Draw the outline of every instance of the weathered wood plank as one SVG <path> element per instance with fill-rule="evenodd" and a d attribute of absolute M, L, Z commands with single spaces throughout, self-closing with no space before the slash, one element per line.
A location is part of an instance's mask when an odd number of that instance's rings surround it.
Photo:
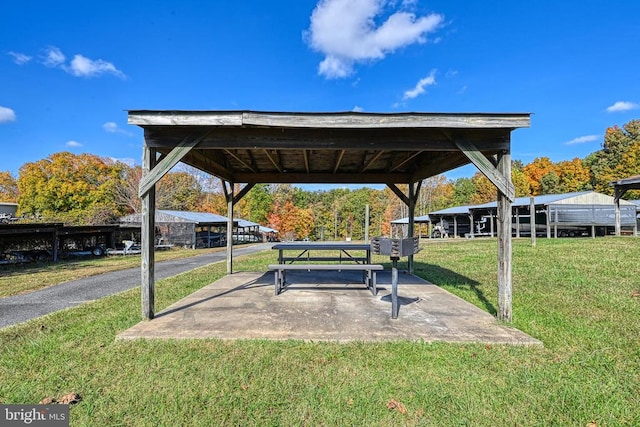
<path fill-rule="evenodd" d="M 353 112 L 321 113 L 234 111 L 182 111 L 174 110 L 164 111 L 142 110 L 129 110 L 127 123 L 144 126 L 188 125 L 193 126 L 240 126 L 244 125 L 296 127 L 359 128 L 377 127 L 381 128 L 402 127 L 486 128 L 503 128 L 512 129 L 530 126 L 530 113 L 357 113 Z"/>
<path fill-rule="evenodd" d="M 147 191 L 141 196 L 142 208 L 141 239 L 141 301 L 142 317 L 145 319 L 153 319 L 155 314 L 155 246 L 154 242 L 155 230 L 155 183 L 153 183 Z M 156 151 L 146 146 L 145 145 L 143 155 L 143 175 L 149 173 L 156 165 Z"/>
<path fill-rule="evenodd" d="M 243 112 L 243 125 L 295 127 L 357 128 L 400 128 L 405 127 L 428 128 L 505 128 L 510 129 L 530 126 L 530 113 L 393 113 L 387 114 L 346 112 L 342 113 L 297 113 L 275 112 Z"/>
<path fill-rule="evenodd" d="M 128 112 L 128 124 L 143 126 L 151 125 L 158 126 L 200 126 L 204 125 L 209 126 L 242 126 L 242 112 L 234 111 L 164 111 L 142 110 L 132 110 Z"/>
<path fill-rule="evenodd" d="M 139 195 L 141 197 L 149 191 L 153 185 L 157 182 L 168 172 L 194 147 L 206 136 L 206 133 L 198 135 L 191 135 L 187 137 L 169 153 L 151 170 L 144 174 L 139 185 Z"/>
<path fill-rule="evenodd" d="M 395 181 L 393 182 L 388 182 L 387 185 L 390 189 L 405 205 L 409 206 L 410 202 L 409 197 L 402 192 L 395 184 L 394 182 L 403 182 L 401 181 Z"/>
<path fill-rule="evenodd" d="M 515 200 L 515 188 L 511 181 L 511 176 L 505 177 L 478 148 L 472 143 L 468 141 L 456 140 L 455 143 L 460 149 L 483 174 L 512 202 Z"/>
<path fill-rule="evenodd" d="M 502 191 L 498 191 L 497 215 L 498 239 L 498 318 L 504 321 L 511 322 L 512 318 L 512 241 L 511 220 L 512 216 L 511 199 Z M 511 184 L 511 158 L 510 153 L 502 153 L 498 155 L 498 170 L 500 174 L 508 178 L 508 183 Z"/>

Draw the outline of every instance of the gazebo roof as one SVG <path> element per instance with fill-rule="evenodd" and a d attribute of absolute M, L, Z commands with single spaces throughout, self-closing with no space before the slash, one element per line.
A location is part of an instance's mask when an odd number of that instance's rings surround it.
<path fill-rule="evenodd" d="M 130 110 L 129 123 L 144 128 L 146 146 L 166 155 L 175 147 L 188 146 L 193 148 L 182 157 L 181 161 L 230 182 L 239 183 L 404 183 L 416 182 L 471 162 L 460 148 L 470 143 L 487 157 L 510 149 L 510 134 L 513 129 L 530 126 L 530 113 L 392 113 L 388 114 L 347 112 L 321 113 L 234 111 L 166 111 Z"/>

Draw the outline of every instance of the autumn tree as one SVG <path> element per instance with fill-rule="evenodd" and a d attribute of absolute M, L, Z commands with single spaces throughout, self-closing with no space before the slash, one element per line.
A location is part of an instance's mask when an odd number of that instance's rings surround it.
<path fill-rule="evenodd" d="M 273 198 L 269 190 L 269 186 L 266 184 L 257 184 L 251 189 L 243 199 L 245 202 L 245 207 L 246 211 L 243 213 L 243 217 L 253 222 L 261 224 L 267 224 L 267 217 L 273 208 Z"/>
<path fill-rule="evenodd" d="M 610 182 L 631 176 L 640 175 L 640 168 L 635 159 L 640 141 L 640 119 L 635 119 L 625 124 L 622 128 L 616 125 L 607 129 L 604 136 L 604 140 L 602 149 L 591 154 L 584 161 L 585 165 L 589 167 L 591 172 L 591 183 L 594 190 L 608 194 L 612 194 L 613 189 L 609 184 Z"/>
<path fill-rule="evenodd" d="M 452 193 L 450 206 L 458 206 L 467 205 L 471 204 L 472 197 L 476 192 L 475 184 L 471 178 L 465 178 L 457 178 L 453 183 L 453 189 Z"/>
<path fill-rule="evenodd" d="M 76 155 L 68 152 L 61 152 L 50 155 L 47 159 L 25 164 L 20 168 L 18 182 L 20 210 L 22 214 L 40 216 L 45 219 L 78 224 L 90 224 L 101 223 L 115 219 L 121 213 L 114 201 L 114 188 L 120 180 L 121 169 L 119 165 L 91 154 Z"/>
<path fill-rule="evenodd" d="M 476 190 L 476 191 L 471 197 L 471 204 L 481 204 L 494 201 L 497 199 L 497 190 L 495 186 L 485 175 L 478 171 L 473 176 L 471 179 Z"/>
<path fill-rule="evenodd" d="M 590 176 L 590 170 L 581 159 L 575 157 L 574 159 L 565 161 L 558 162 L 556 165 L 556 172 L 558 176 L 558 192 L 561 193 L 573 192 L 587 190 L 591 189 Z"/>
<path fill-rule="evenodd" d="M 548 174 L 553 173 L 557 174 L 556 167 L 552 161 L 547 157 L 542 157 L 534 159 L 531 163 L 524 166 L 522 170 L 528 181 L 532 196 L 543 194 L 542 181 L 543 177 Z"/>
<path fill-rule="evenodd" d="M 310 209 L 297 208 L 292 201 L 286 201 L 283 205 L 275 204 L 273 212 L 268 215 L 269 226 L 279 231 L 279 235 L 286 239 L 296 239 L 308 237 L 313 229 L 313 214 Z"/>
<path fill-rule="evenodd" d="M 454 185 L 443 175 L 436 175 L 422 181 L 420 191 L 418 197 L 416 209 L 416 215 L 419 216 L 424 215 L 430 212 L 442 209 L 448 206 L 452 198 L 454 191 Z"/>
<path fill-rule="evenodd" d="M 202 189 L 200 184 L 194 176 L 187 172 L 181 171 L 179 172 L 169 172 L 158 181 L 157 185 L 156 200 L 157 208 L 160 209 L 190 211 L 196 210 L 199 201 L 202 193 Z"/>
<path fill-rule="evenodd" d="M 0 171 L 0 202 L 9 202 L 14 203 L 18 201 L 18 190 L 17 181 L 15 177 L 8 171 Z"/>

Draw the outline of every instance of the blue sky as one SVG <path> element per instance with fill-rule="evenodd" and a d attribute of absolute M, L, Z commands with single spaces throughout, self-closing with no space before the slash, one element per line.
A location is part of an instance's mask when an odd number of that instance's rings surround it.
<path fill-rule="evenodd" d="M 640 1 L 577 1 L 455 1 L 309 0 L 275 1 L 112 1 L 108 2 L 23 0 L 3 3 L 0 9 L 0 169 L 16 174 L 23 163 L 40 160 L 57 151 L 85 152 L 139 164 L 142 151 L 142 129 L 127 125 L 127 109 L 151 109 L 404 112 L 533 112 L 531 128 L 512 133 L 512 157 L 526 163 L 544 155 L 556 161 L 582 157 L 600 148 L 605 128 L 640 117 Z M 450 178 L 473 175 L 475 169 L 467 167 L 447 174 Z"/>

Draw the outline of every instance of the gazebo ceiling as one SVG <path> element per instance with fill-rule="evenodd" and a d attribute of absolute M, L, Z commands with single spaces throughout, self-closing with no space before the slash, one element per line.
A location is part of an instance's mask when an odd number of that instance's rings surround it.
<path fill-rule="evenodd" d="M 529 127 L 530 117 L 529 113 L 454 113 L 408 113 L 386 114 L 358 113 L 301 113 L 234 111 L 161 111 L 129 110 L 129 123 L 142 126 L 146 145 L 167 156 L 174 148 L 186 145 L 194 147 L 184 155 L 181 161 L 230 182 L 245 183 L 410 183 L 436 175 L 469 163 L 470 159 L 460 146 L 471 147 L 489 157 L 510 150 L 510 132 L 517 128 Z"/>

